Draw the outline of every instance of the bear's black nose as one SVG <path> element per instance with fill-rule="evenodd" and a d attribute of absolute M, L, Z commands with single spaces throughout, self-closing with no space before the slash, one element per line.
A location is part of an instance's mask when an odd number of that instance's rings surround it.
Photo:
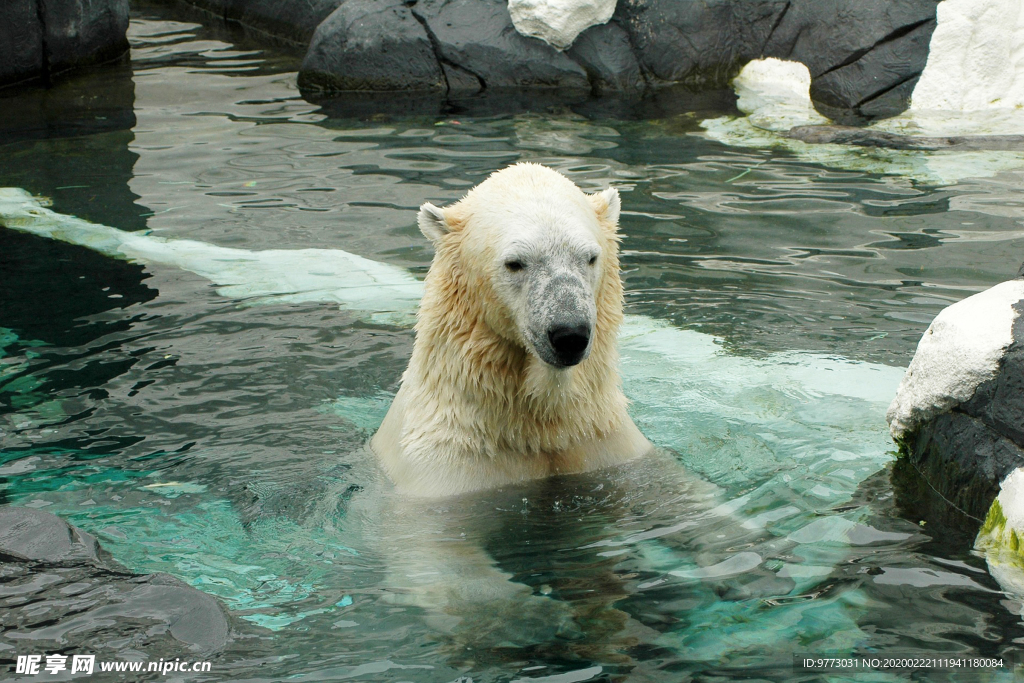
<path fill-rule="evenodd" d="M 590 332 L 589 325 L 582 324 L 577 326 L 561 325 L 552 326 L 548 331 L 548 339 L 556 355 L 560 365 L 568 367 L 576 365 L 582 361 L 590 340 Z"/>

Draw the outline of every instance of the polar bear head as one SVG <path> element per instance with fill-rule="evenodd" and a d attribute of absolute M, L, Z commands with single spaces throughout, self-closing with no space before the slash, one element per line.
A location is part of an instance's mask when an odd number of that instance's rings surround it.
<path fill-rule="evenodd" d="M 394 481 L 406 491 L 445 495 L 619 463 L 648 451 L 652 447 L 630 420 L 618 372 L 617 335 L 624 311 L 618 257 L 619 196 L 614 189 L 587 195 L 561 174 L 536 164 L 521 163 L 496 172 L 454 204 L 441 208 L 425 203 L 418 214 L 419 227 L 436 247 L 418 312 L 412 355 L 392 407 L 371 444 Z"/>
<path fill-rule="evenodd" d="M 483 325 L 499 339 L 525 350 L 554 372 L 574 367 L 586 361 L 596 345 L 612 343 L 621 315 L 621 285 L 618 273 L 617 234 L 620 200 L 615 188 L 587 195 L 560 173 L 536 164 L 520 163 L 495 173 L 455 204 L 443 209 L 426 202 L 418 211 L 419 229 L 435 244 L 436 256 L 427 280 L 427 294 L 420 310 L 452 312 L 475 324 Z M 487 335 L 476 330 L 482 344 Z"/>

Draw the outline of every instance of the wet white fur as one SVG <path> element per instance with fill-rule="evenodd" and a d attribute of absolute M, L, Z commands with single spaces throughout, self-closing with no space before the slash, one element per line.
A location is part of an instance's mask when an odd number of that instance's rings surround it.
<path fill-rule="evenodd" d="M 615 341 L 622 311 L 615 233 L 620 202 L 614 189 L 588 196 L 560 174 L 536 164 L 519 164 L 495 173 L 456 204 L 443 210 L 426 203 L 421 209 L 418 225 L 437 248 L 421 306 L 413 355 L 394 403 L 371 445 L 397 487 L 407 493 L 429 496 L 452 495 L 562 473 L 581 472 L 627 461 L 652 449 L 628 416 L 618 374 Z M 592 353 L 576 367 L 554 368 L 545 347 L 548 325 L 565 313 L 561 308 L 584 313 L 593 324 Z M 506 266 L 512 260 L 523 266 L 513 271 Z"/>

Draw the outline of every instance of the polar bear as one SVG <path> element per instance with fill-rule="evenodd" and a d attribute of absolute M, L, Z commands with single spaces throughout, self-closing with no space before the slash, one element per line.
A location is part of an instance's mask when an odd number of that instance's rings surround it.
<path fill-rule="evenodd" d="M 414 349 L 400 389 L 370 446 L 399 491 L 420 496 L 447 496 L 560 474 L 584 472 L 629 461 L 654 449 L 630 419 L 618 371 L 617 334 L 624 310 L 618 259 L 619 195 L 614 188 L 588 195 L 556 171 L 525 161 L 496 172 L 456 203 L 442 209 L 426 202 L 420 209 L 417 223 L 436 248 L 417 319 Z"/>

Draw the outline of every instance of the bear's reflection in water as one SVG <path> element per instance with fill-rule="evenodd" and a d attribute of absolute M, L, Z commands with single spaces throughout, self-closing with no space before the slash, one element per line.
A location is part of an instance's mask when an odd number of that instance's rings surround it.
<path fill-rule="evenodd" d="M 482 665 L 510 661 L 567 658 L 633 666 L 633 650 L 654 648 L 663 631 L 677 628 L 680 613 L 725 601 L 788 595 L 795 585 L 765 568 L 762 558 L 777 555 L 784 541 L 735 516 L 718 488 L 686 470 L 671 453 L 661 450 L 620 466 L 581 474 L 565 475 L 442 499 L 418 498 L 397 494 L 382 473 L 371 474 L 368 486 L 340 505 L 351 489 L 320 491 L 320 507 L 305 523 L 336 528 L 348 538 L 361 537 L 381 563 L 383 576 L 376 592 L 381 604 L 415 613 L 450 658 L 452 666 Z M 671 582 L 669 601 L 645 599 L 643 593 Z M 365 453 L 366 464 L 372 466 L 372 454 Z"/>

